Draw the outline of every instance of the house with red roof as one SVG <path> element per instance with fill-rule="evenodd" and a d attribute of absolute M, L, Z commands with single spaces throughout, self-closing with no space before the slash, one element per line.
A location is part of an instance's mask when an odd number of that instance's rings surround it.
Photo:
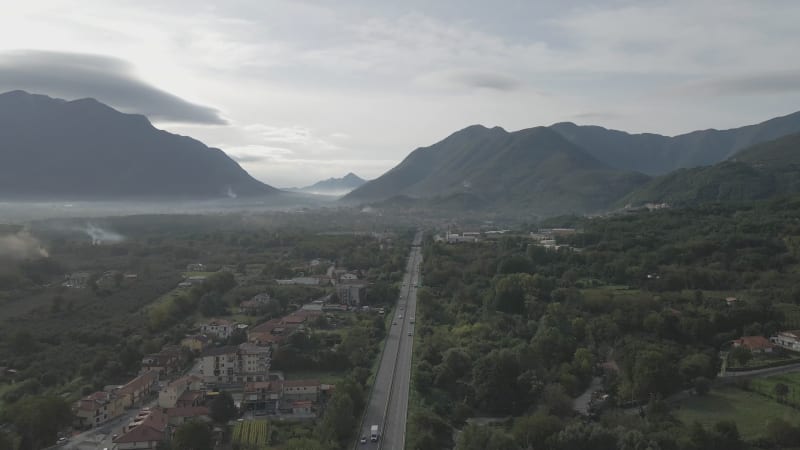
<path fill-rule="evenodd" d="M 158 408 L 141 411 L 125 428 L 126 432 L 120 436 L 112 440 L 116 450 L 155 450 L 161 442 L 167 441 L 169 437 L 168 420 L 168 416 Z"/>
<path fill-rule="evenodd" d="M 736 348 L 741 347 L 749 350 L 753 353 L 771 353 L 775 346 L 770 340 L 762 336 L 745 336 L 732 341 L 732 347 Z"/>

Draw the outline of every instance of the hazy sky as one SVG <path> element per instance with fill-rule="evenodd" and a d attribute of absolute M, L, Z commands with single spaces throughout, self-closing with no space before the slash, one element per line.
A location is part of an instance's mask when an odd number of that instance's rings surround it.
<path fill-rule="evenodd" d="M 736 127 L 800 110 L 800 1 L 523 1 L 417 0 L 407 1 L 349 0 L 322 1 L 268 0 L 214 2 L 151 0 L 15 1 L 4 1 L 0 18 L 0 90 L 23 89 L 69 99 L 91 96 L 124 111 L 146 114 L 161 128 L 198 138 L 229 153 L 257 178 L 276 186 L 295 186 L 352 171 L 368 179 L 380 175 L 417 147 L 431 144 L 459 129 L 477 123 L 513 130 L 563 121 L 600 125 L 636 132 L 680 133 L 696 129 Z"/>

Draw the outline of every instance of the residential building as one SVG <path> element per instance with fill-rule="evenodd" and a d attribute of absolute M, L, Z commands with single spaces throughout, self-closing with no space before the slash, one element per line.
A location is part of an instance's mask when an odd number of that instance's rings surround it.
<path fill-rule="evenodd" d="M 155 371 L 162 375 L 168 375 L 179 371 L 182 367 L 182 354 L 180 346 L 169 345 L 164 347 L 157 353 L 146 355 L 142 360 L 141 372 Z"/>
<path fill-rule="evenodd" d="M 245 343 L 238 346 L 228 346 L 209 349 L 202 355 L 201 370 L 203 381 L 208 384 L 236 384 L 257 381 L 264 381 L 268 379 L 271 360 L 271 348 L 250 343 Z"/>
<path fill-rule="evenodd" d="M 64 287 L 71 288 L 81 289 L 86 287 L 91 276 L 89 272 L 76 272 L 65 276 L 65 280 L 62 284 Z"/>
<path fill-rule="evenodd" d="M 242 409 L 246 411 L 253 411 L 257 413 L 268 414 L 277 414 L 283 387 L 283 381 L 277 380 L 273 381 L 249 382 L 244 385 L 242 401 Z"/>
<path fill-rule="evenodd" d="M 287 402 L 304 401 L 318 402 L 320 394 L 320 382 L 315 380 L 287 380 L 283 381 L 282 399 Z"/>
<path fill-rule="evenodd" d="M 186 422 L 193 421 L 210 422 L 211 420 L 209 416 L 210 412 L 209 408 L 205 406 L 193 406 L 189 407 L 178 407 L 166 409 L 164 411 L 167 416 L 168 424 L 175 427 L 179 426 Z"/>
<path fill-rule="evenodd" d="M 207 348 L 211 344 L 211 340 L 208 336 L 201 334 L 186 336 L 180 343 L 181 347 L 186 348 L 193 352 L 201 352 Z"/>
<path fill-rule="evenodd" d="M 783 331 L 772 337 L 771 337 L 770 341 L 778 346 L 789 350 L 796 351 L 800 352 L 800 330 L 793 330 L 789 331 Z"/>
<path fill-rule="evenodd" d="M 235 329 L 235 323 L 224 319 L 212 319 L 211 321 L 201 324 L 201 333 L 208 335 L 210 334 L 216 336 L 221 339 L 226 339 L 231 336 L 231 335 Z"/>
<path fill-rule="evenodd" d="M 159 409 L 155 408 L 151 410 L 142 410 L 125 428 L 125 433 L 112 440 L 116 450 L 154 450 L 163 442 L 169 440 L 168 420 L 168 416 Z"/>
<path fill-rule="evenodd" d="M 249 343 L 244 343 L 239 346 L 238 359 L 237 382 L 265 381 L 268 377 L 269 370 L 271 363 L 271 349 L 265 346 L 261 346 Z"/>
<path fill-rule="evenodd" d="M 118 398 L 122 399 L 122 403 L 125 408 L 129 408 L 139 406 L 156 391 L 158 379 L 158 372 L 152 370 L 143 373 L 116 390 L 114 393 Z"/>
<path fill-rule="evenodd" d="M 291 411 L 293 415 L 304 416 L 315 415 L 314 407 L 314 403 L 310 401 L 294 401 L 291 405 Z"/>
<path fill-rule="evenodd" d="M 245 314 L 257 314 L 261 311 L 268 305 L 271 300 L 270 294 L 266 293 L 262 293 L 255 296 L 249 300 L 242 302 L 239 306 L 239 312 Z"/>
<path fill-rule="evenodd" d="M 762 336 L 745 336 L 731 342 L 734 348 L 738 347 L 742 347 L 747 349 L 754 353 L 771 353 L 775 345 L 766 338 Z"/>
<path fill-rule="evenodd" d="M 159 393 L 158 400 L 158 406 L 162 408 L 173 408 L 177 406 L 179 400 L 184 393 L 188 391 L 198 391 L 202 389 L 202 379 L 194 376 L 184 376 L 167 384 Z"/>
<path fill-rule="evenodd" d="M 82 429 L 99 426 L 119 416 L 124 410 L 123 404 L 119 401 L 117 397 L 110 392 L 102 391 L 98 391 L 78 401 L 73 409 L 75 416 L 75 423 L 76 427 Z"/>
<path fill-rule="evenodd" d="M 357 281 L 343 281 L 337 286 L 336 291 L 341 304 L 352 306 L 360 306 L 366 300 L 367 290 L 367 283 L 355 280 Z"/>

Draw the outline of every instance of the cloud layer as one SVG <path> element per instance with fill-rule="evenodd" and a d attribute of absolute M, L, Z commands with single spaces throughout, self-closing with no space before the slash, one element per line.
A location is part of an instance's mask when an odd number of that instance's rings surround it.
<path fill-rule="evenodd" d="M 126 112 L 143 114 L 153 119 L 162 121 L 207 124 L 222 124 L 227 123 L 216 109 L 192 103 L 148 84 L 134 76 L 132 67 L 121 59 L 105 56 L 87 54 L 29 50 L 19 50 L 0 54 L 0 92 L 19 89 L 69 99 L 91 97 Z"/>

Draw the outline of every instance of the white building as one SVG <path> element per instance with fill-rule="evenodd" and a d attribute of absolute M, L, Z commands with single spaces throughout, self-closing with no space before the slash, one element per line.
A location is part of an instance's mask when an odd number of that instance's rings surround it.
<path fill-rule="evenodd" d="M 204 382 L 208 384 L 231 384 L 262 381 L 268 381 L 271 362 L 271 348 L 248 343 L 244 343 L 238 346 L 229 346 L 213 348 L 208 350 L 202 354 L 200 370 Z"/>
<path fill-rule="evenodd" d="M 771 337 L 770 340 L 773 343 L 783 348 L 794 351 L 800 351 L 800 330 L 792 330 L 790 331 L 784 331 L 780 332 L 776 335 Z"/>
<path fill-rule="evenodd" d="M 201 325 L 201 334 L 211 334 L 223 339 L 227 339 L 232 334 L 236 327 L 234 323 L 230 321 L 222 319 L 214 319 Z"/>

